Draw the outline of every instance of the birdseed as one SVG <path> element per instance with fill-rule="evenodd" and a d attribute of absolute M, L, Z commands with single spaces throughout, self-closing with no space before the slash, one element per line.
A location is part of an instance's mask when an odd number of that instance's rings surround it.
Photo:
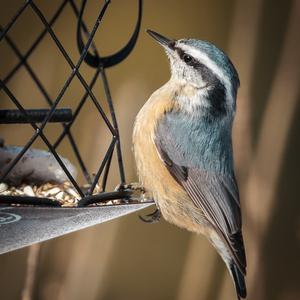
<path fill-rule="evenodd" d="M 67 182 L 54 184 L 55 183 L 47 183 L 40 185 L 34 185 L 22 184 L 19 186 L 11 186 L 5 183 L 0 183 L 0 195 L 9 196 L 19 196 L 17 197 L 27 196 L 41 198 L 46 198 L 58 201 L 62 207 L 76 207 L 81 197 L 75 189 L 70 182 L 66 181 Z M 134 183 L 123 186 L 123 189 L 128 189 L 133 192 L 130 198 L 130 203 L 139 203 L 149 201 L 145 195 L 143 190 L 139 184 Z M 120 199 L 113 200 L 109 200 L 104 202 L 100 202 L 91 204 L 93 206 L 118 205 L 124 203 L 124 200 Z M 102 192 L 102 190 L 98 184 L 94 190 L 93 195 L 98 194 Z M 86 191 L 91 187 L 87 184 L 81 188 Z M 21 204 L 11 204 L 17 206 L 21 206 Z M 116 190 L 121 187 L 117 186 Z"/>
<path fill-rule="evenodd" d="M 0 195 L 11 196 L 28 196 L 32 197 L 53 199 L 54 200 L 59 201 L 62 207 L 76 207 L 81 197 L 78 193 L 69 182 L 65 182 L 61 184 L 46 183 L 39 186 L 35 185 L 31 186 L 32 185 L 22 184 L 18 187 L 10 186 L 5 183 L 0 183 Z M 96 186 L 93 194 L 97 194 L 101 192 L 101 188 L 97 185 Z M 88 186 L 85 187 L 88 188 Z"/>

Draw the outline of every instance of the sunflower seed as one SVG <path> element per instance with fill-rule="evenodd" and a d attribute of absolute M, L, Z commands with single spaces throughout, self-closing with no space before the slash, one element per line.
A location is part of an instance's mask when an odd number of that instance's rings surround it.
<path fill-rule="evenodd" d="M 28 196 L 34 197 L 36 196 L 32 188 L 30 187 L 32 186 L 27 185 L 29 186 L 25 186 L 23 190 L 24 194 Z"/>
<path fill-rule="evenodd" d="M 51 188 L 50 190 L 45 191 L 45 195 L 48 196 L 53 196 L 57 194 L 61 191 L 60 188 L 56 187 L 53 187 L 55 188 Z"/>
<path fill-rule="evenodd" d="M 79 198 L 79 194 L 74 190 L 72 188 L 68 188 L 67 187 L 66 192 L 75 198 Z"/>
<path fill-rule="evenodd" d="M 5 191 L 8 189 L 8 185 L 5 183 L 0 183 L 0 193 L 1 193 Z"/>
<path fill-rule="evenodd" d="M 62 191 L 60 192 L 57 194 L 56 194 L 55 198 L 58 200 L 63 200 L 64 198 L 64 194 L 66 194 Z"/>

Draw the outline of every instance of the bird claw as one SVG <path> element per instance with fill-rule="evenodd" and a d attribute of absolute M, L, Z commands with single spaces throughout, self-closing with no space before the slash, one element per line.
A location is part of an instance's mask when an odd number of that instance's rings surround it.
<path fill-rule="evenodd" d="M 146 217 L 143 217 L 139 215 L 140 220 L 141 220 L 146 223 L 155 223 L 159 222 L 159 221 L 161 217 L 161 213 L 159 209 L 156 209 L 154 212 L 147 215 L 146 216 Z M 146 218 L 147 216 L 149 218 Z"/>
<path fill-rule="evenodd" d="M 148 198 L 145 191 L 143 187 L 140 183 L 132 183 L 128 184 L 122 183 L 115 188 L 115 191 L 125 191 L 130 193 L 130 196 L 128 197 L 128 201 L 134 203 L 139 202 L 137 203 L 144 202 L 152 200 Z"/>
<path fill-rule="evenodd" d="M 142 187 L 140 183 L 137 183 L 123 184 L 122 183 L 118 185 L 115 189 L 115 191 L 126 190 L 130 190 L 142 193 L 145 193 L 145 191 L 143 187 Z"/>

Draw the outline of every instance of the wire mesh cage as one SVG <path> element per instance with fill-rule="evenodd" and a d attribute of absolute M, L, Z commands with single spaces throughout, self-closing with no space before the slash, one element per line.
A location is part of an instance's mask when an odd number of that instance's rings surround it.
<path fill-rule="evenodd" d="M 118 125 L 106 72 L 106 69 L 122 62 L 132 51 L 136 43 L 141 25 L 142 9 L 142 0 L 137 0 L 138 12 L 133 32 L 128 42 L 116 53 L 106 56 L 101 56 L 95 42 L 95 36 L 107 13 L 110 1 L 104 0 L 102 4 L 96 2 L 92 3 L 92 14 L 85 12 L 91 1 L 60 0 L 48 2 L 27 0 L 20 3 L 16 12 L 7 6 L 8 11 L 4 15 L 7 20 L 0 19 L 0 85 L 1 94 L 0 125 L 10 129 L 1 133 L 0 142 L 0 239 L 5 242 L 0 244 L 0 254 L 17 249 L 122 216 L 149 206 L 153 203 L 144 198 L 142 189 L 131 184 L 126 184 Z M 89 156 L 83 155 L 80 146 L 84 145 L 90 149 L 97 148 L 94 144 L 95 136 L 106 131 L 101 140 L 101 152 L 96 155 L 99 159 L 93 161 L 94 171 L 89 168 Z M 84 136 L 91 136 L 89 144 L 83 143 L 76 137 L 76 133 L 84 129 Z M 117 173 L 119 188 L 108 190 L 109 177 L 116 177 Z M 88 130 L 84 125 L 97 121 L 98 126 Z M 55 76 L 55 83 L 45 76 L 51 71 Z M 116 170 L 111 176 L 113 161 Z"/>
<path fill-rule="evenodd" d="M 120 189 L 116 191 L 107 191 L 107 181 L 110 173 L 112 157 L 116 154 L 120 186 L 125 184 L 125 177 L 120 140 L 119 131 L 108 81 L 105 70 L 123 61 L 130 53 L 134 47 L 140 30 L 142 13 L 142 1 L 138 0 L 138 15 L 134 31 L 126 45 L 116 53 L 101 57 L 93 39 L 108 8 L 110 1 L 104 1 L 101 7 L 97 7 L 97 15 L 91 27 L 85 23 L 85 12 L 87 1 L 83 0 L 78 4 L 73 0 L 63 0 L 52 4 L 52 14 L 48 16 L 43 10 L 39 1 L 23 1 L 6 25 L 0 24 L 0 46 L 5 47 L 15 62 L 10 66 L 2 69 L 6 70 L 5 75 L 1 71 L 0 88 L 4 102 L 9 108 L 5 107 L 0 110 L 0 126 L 15 126 L 16 132 L 24 126 L 31 126 L 33 133 L 29 135 L 25 144 L 20 147 L 1 145 L 2 160 L 0 174 L 0 182 L 20 182 L 29 179 L 35 181 L 45 177 L 46 182 L 55 179 L 58 183 L 67 182 L 67 188 L 72 189 L 77 199 L 76 206 L 85 206 L 89 204 L 114 199 L 125 199 L 131 194 L 130 190 Z M 92 175 L 86 164 L 87 158 L 83 157 L 73 132 L 74 126 L 80 126 L 79 119 L 86 105 L 93 105 L 93 111 L 108 131 L 110 139 L 104 154 L 99 160 L 97 169 Z M 47 57 L 42 56 L 43 43 L 49 44 L 49 40 L 57 56 L 57 60 L 67 66 L 67 70 L 60 86 L 55 92 L 49 92 L 49 88 L 43 79 L 42 71 L 49 68 Z M 0 203 L 6 203 L 61 206 L 61 201 L 47 198 L 45 192 L 39 197 L 35 196 L 36 187 L 29 193 L 18 194 L 0 193 Z M 13 34 L 26 14 L 30 14 L 29 21 L 34 23 L 36 34 L 25 46 L 16 41 Z M 64 25 L 74 29 L 74 36 L 68 39 L 74 44 L 70 47 L 55 29 L 57 25 L 63 19 L 66 12 L 74 16 L 73 23 Z M 25 75 L 24 87 L 31 86 L 35 93 L 29 97 L 34 97 L 34 108 L 27 106 L 28 95 L 18 93 L 18 86 L 13 82 L 21 73 Z M 70 162 L 59 154 L 59 147 L 64 143 L 68 143 L 76 163 L 81 183 L 76 178 L 76 171 Z M 75 81 L 82 87 L 82 94 L 79 99 L 66 106 L 69 102 L 65 99 L 70 97 L 72 86 Z M 43 142 L 48 152 L 33 149 L 34 143 L 39 139 Z M 47 136 L 47 129 L 55 123 L 57 135 L 51 139 Z M 43 63 L 39 66 L 34 66 L 30 59 L 36 55 L 41 55 Z M 94 89 L 99 85 L 103 87 L 105 98 L 100 100 Z M 88 66 L 93 73 L 87 79 L 81 69 Z M 24 164 L 31 160 L 30 171 Z M 43 165 L 46 173 L 52 168 L 52 174 L 43 174 Z M 78 52 L 76 57 L 73 50 L 76 46 Z M 31 178 L 35 172 L 35 180 Z M 11 108 L 12 103 L 16 108 Z"/>

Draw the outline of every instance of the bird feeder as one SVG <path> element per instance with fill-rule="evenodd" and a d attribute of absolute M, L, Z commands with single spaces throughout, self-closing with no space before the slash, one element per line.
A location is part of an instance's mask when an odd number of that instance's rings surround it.
<path fill-rule="evenodd" d="M 98 12 L 91 31 L 84 21 L 86 0 L 82 0 L 79 7 L 74 0 L 65 0 L 51 5 L 55 6 L 52 16 L 47 16 L 37 2 L 28 0 L 23 3 L 5 26 L 0 22 L 0 46 L 5 45 L 18 61 L 0 80 L 1 95 L 14 105 L 14 109 L 0 107 L 0 126 L 30 126 L 34 129 L 33 133 L 23 145 L 10 145 L 8 140 L 0 141 L 0 253 L 3 253 L 116 218 L 144 208 L 153 203 L 148 201 L 141 202 L 139 194 L 126 184 L 118 126 L 105 69 L 119 64 L 130 54 L 136 43 L 140 29 L 142 13 L 142 1 L 138 0 L 138 17 L 132 36 L 124 47 L 114 54 L 105 57 L 100 55 L 94 42 L 95 35 L 109 7 L 110 1 L 105 1 L 102 7 L 95 8 Z M 87 157 L 82 156 L 72 130 L 88 101 L 92 104 L 102 123 L 110 133 L 111 139 L 104 156 L 99 160 L 98 169 L 94 174 L 90 174 L 86 165 Z M 62 60 L 68 65 L 69 73 L 61 88 L 53 98 L 48 91 L 49 87 L 40 80 L 39 74 L 40 70 L 31 66 L 30 59 L 46 39 L 51 39 Z M 19 46 L 11 33 L 18 24 L 18 20 L 29 11 L 35 16 L 41 27 L 40 31 L 26 51 Z M 64 42 L 54 30 L 55 25 L 62 20 L 65 10 L 72 11 L 74 23 L 65 26 L 74 26 L 76 34 L 72 40 L 78 51 L 79 59 L 73 60 Z M 12 83 L 20 71 L 26 71 L 27 77 L 42 97 L 35 99 L 36 107 L 27 109 L 26 98 L 17 96 Z M 75 107 L 60 107 L 74 79 L 79 81 L 84 91 Z M 112 156 L 116 154 L 120 185 L 118 189 L 107 192 L 107 181 L 110 176 Z M 61 156 L 58 148 L 63 142 L 69 144 L 79 168 L 75 167 L 69 158 Z M 51 122 L 59 125 L 58 137 L 53 141 L 48 138 L 45 129 Z M 85 78 L 80 68 L 84 64 L 94 71 L 92 78 Z M 104 88 L 105 98 L 100 100 L 94 89 L 99 83 Z M 37 149 L 32 146 L 37 139 L 41 139 L 46 146 L 46 150 Z M 80 183 L 77 179 L 79 173 L 84 179 L 85 183 Z M 108 112 L 102 107 L 105 100 Z"/>

